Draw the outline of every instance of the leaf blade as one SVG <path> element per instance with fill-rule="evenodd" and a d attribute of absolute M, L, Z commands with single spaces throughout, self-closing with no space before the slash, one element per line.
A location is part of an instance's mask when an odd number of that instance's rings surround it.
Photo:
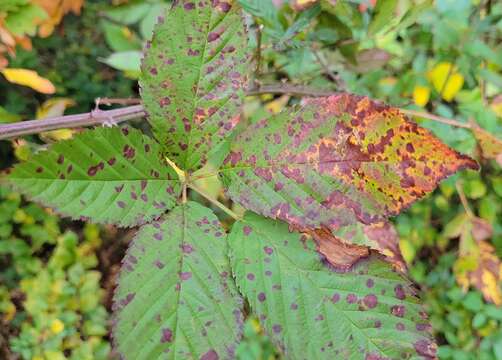
<path fill-rule="evenodd" d="M 145 223 L 158 216 L 175 205 L 177 196 L 181 191 L 181 186 L 173 169 L 163 162 L 160 156 L 160 146 L 137 130 L 127 127 L 121 128 L 99 128 L 81 133 L 70 140 L 58 142 L 45 151 L 33 156 L 29 161 L 16 165 L 7 176 L 5 180 L 9 185 L 36 201 L 53 208 L 58 212 L 74 219 L 83 219 L 103 223 L 115 223 L 121 226 L 131 226 Z"/>
<path fill-rule="evenodd" d="M 236 223 L 229 237 L 232 263 L 239 288 L 248 299 L 254 312 L 260 317 L 260 321 L 275 344 L 284 351 L 287 358 L 360 358 L 399 358 L 403 353 L 413 358 L 421 356 L 432 359 L 435 353 L 435 345 L 429 332 L 430 327 L 426 321 L 409 282 L 393 271 L 388 264 L 374 257 L 361 261 L 350 271 L 343 273 L 333 272 L 321 263 L 310 241 L 302 238 L 301 234 L 289 232 L 287 224 L 263 218 L 248 212 L 243 221 Z"/>
<path fill-rule="evenodd" d="M 226 257 L 227 249 L 223 228 L 211 210 L 193 202 L 189 202 L 174 209 L 158 222 L 144 226 L 137 235 L 125 258 L 118 287 L 114 297 L 116 323 L 113 334 L 119 352 L 135 359 L 178 358 L 203 358 L 204 354 L 209 359 L 231 357 L 240 334 L 242 322 L 241 301 L 230 275 L 230 266 Z"/>
<path fill-rule="evenodd" d="M 170 157 L 184 170 L 195 170 L 204 165 L 212 153 L 216 152 L 239 121 L 238 115 L 247 81 L 247 67 L 250 56 L 247 47 L 247 36 L 239 5 L 214 1 L 212 5 L 202 2 L 179 1 L 167 12 L 165 20 L 161 19 L 155 30 L 151 45 L 147 46 L 140 82 L 143 100 L 156 137 L 165 147 Z M 173 26 L 184 31 L 172 31 Z"/>

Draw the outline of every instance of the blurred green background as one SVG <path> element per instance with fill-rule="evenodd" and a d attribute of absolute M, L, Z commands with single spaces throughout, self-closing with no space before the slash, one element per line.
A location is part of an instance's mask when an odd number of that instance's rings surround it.
<path fill-rule="evenodd" d="M 261 48 L 252 81 L 256 85 L 286 83 L 335 91 L 346 91 L 369 96 L 402 108 L 427 114 L 414 118 L 453 148 L 476 158 L 482 166 L 481 172 L 465 171 L 444 181 L 434 193 L 394 219 L 400 238 L 400 246 L 412 277 L 420 289 L 440 346 L 440 359 L 502 359 L 502 295 L 501 291 L 502 221 L 502 2 L 494 0 L 385 0 L 321 1 L 241 0 L 249 15 L 251 46 Z M 126 247 L 134 232 L 65 220 L 5 189 L 0 188 L 0 359 L 26 359 L 41 360 L 113 358 L 110 334 L 113 285 Z M 159 0 L 93 0 L 0 0 L 0 123 L 91 111 L 97 98 L 136 98 L 141 49 L 150 36 L 157 17 L 169 3 Z M 63 130 L 11 141 L 0 141 L 0 169 L 5 169 L 16 161 L 29 159 L 32 153 L 52 142 L 72 136 L 72 131 Z M 251 319 L 244 326 L 245 339 L 236 352 L 240 359 L 269 359 L 279 357 L 255 320 Z M 267 112 L 279 112 L 285 105 L 301 101 L 300 97 L 279 94 L 248 97 L 244 113 L 251 118 Z M 428 113 L 457 121 L 461 126 L 453 126 L 429 119 Z M 216 184 L 201 184 L 217 194 L 220 190 Z"/>

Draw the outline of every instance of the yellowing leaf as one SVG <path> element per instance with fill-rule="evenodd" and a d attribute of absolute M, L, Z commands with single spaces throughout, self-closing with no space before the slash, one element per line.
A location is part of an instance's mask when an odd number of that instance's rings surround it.
<path fill-rule="evenodd" d="M 48 94 L 52 94 L 56 91 L 55 87 L 49 80 L 39 76 L 37 72 L 32 70 L 16 68 L 7 68 L 0 71 L 5 77 L 9 82 L 20 85 L 27 86 L 41 93 Z"/>
<path fill-rule="evenodd" d="M 500 166 L 502 166 L 502 141 L 483 129 L 475 127 L 477 128 L 473 128 L 473 132 L 476 138 L 481 149 L 482 154 L 484 158 L 489 159 L 495 159 Z"/>
<path fill-rule="evenodd" d="M 442 98 L 447 101 L 452 101 L 457 94 L 461 89 L 464 82 L 464 78 L 452 64 L 448 62 L 441 62 L 435 66 L 427 75 L 428 79 L 433 85 L 436 91 L 441 94 Z"/>
<path fill-rule="evenodd" d="M 490 223 L 480 218 L 467 214 L 461 214 L 448 224 L 447 228 L 444 235 L 449 238 L 453 238 L 460 237 L 459 250 L 459 257 L 456 261 L 454 267 L 454 272 L 458 283 L 466 292 L 471 286 L 476 288 L 482 292 L 485 299 L 497 305 L 502 305 L 502 292 L 500 287 L 502 275 L 502 265 L 500 260 L 496 254 L 493 246 L 488 243 L 488 239 L 492 236 L 493 230 Z"/>
<path fill-rule="evenodd" d="M 416 85 L 413 91 L 413 97 L 415 104 L 422 107 L 426 105 L 428 103 L 430 96 L 430 90 L 428 87 L 424 86 Z"/>
<path fill-rule="evenodd" d="M 498 305 L 502 305 L 502 292 L 500 287 L 502 270 L 502 265 L 493 248 L 487 241 L 481 241 L 476 248 L 471 250 L 466 256 L 476 265 L 474 269 L 469 269 L 469 267 L 461 267 L 461 262 L 457 261 L 454 268 L 458 283 L 466 291 L 470 285 L 480 290 L 486 300 Z"/>
<path fill-rule="evenodd" d="M 72 99 L 66 98 L 52 98 L 43 103 L 37 111 L 36 116 L 37 119 L 41 119 L 59 116 L 62 116 L 67 108 L 75 105 L 75 103 Z M 74 130 L 66 129 L 61 129 L 48 132 L 41 133 L 41 137 L 45 140 L 56 141 L 69 139 L 73 136 Z"/>
<path fill-rule="evenodd" d="M 287 104 L 290 98 L 290 96 L 288 95 L 284 95 L 274 100 L 269 102 L 265 105 L 265 109 L 271 113 L 273 114 L 277 114 L 281 112 Z"/>
<path fill-rule="evenodd" d="M 31 0 L 36 4 L 43 8 L 48 15 L 48 18 L 44 21 L 42 23 L 39 28 L 39 36 L 43 37 L 47 37 L 52 34 L 56 25 L 60 23 L 64 15 L 70 12 L 72 12 L 77 15 L 79 15 L 82 6 L 85 0 L 57 0 L 59 1 L 51 0 Z"/>

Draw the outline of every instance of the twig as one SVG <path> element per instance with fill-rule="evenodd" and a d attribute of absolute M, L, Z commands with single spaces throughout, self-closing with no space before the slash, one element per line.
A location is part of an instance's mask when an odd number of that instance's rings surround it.
<path fill-rule="evenodd" d="M 236 220 L 240 220 L 242 218 L 241 217 L 223 204 L 217 200 L 213 198 L 208 194 L 194 185 L 195 184 L 188 183 L 188 187 L 200 194 L 202 196 L 214 205 L 221 209 L 223 211 L 228 215 Z"/>
<path fill-rule="evenodd" d="M 319 64 L 320 64 L 324 71 L 328 76 L 336 85 L 338 87 L 340 87 L 339 83 L 340 79 L 330 70 L 328 64 L 326 64 L 322 58 L 317 50 L 313 50 L 313 54 L 314 54 Z"/>
<path fill-rule="evenodd" d="M 436 115 L 430 113 L 412 110 L 404 109 L 400 109 L 401 112 L 407 115 L 425 118 L 431 120 L 442 123 L 457 127 L 469 129 L 473 129 L 473 126 L 470 124 L 464 123 L 454 120 L 446 118 Z"/>
<path fill-rule="evenodd" d="M 303 96 L 320 97 L 327 96 L 335 94 L 335 92 L 328 90 L 318 89 L 306 86 L 300 86 L 288 84 L 284 83 L 285 84 L 279 84 L 263 85 L 257 88 L 252 88 L 247 91 L 247 95 L 274 94 L 287 94 L 297 96 Z"/>
<path fill-rule="evenodd" d="M 456 185 L 456 189 L 458 193 L 463 207 L 467 215 L 471 218 L 475 217 L 470 207 L 469 206 L 467 199 L 463 190 L 461 181 L 458 181 L 454 184 Z"/>

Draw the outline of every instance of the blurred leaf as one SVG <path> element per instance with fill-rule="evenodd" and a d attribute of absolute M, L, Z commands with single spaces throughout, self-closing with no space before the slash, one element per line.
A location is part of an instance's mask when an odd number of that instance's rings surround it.
<path fill-rule="evenodd" d="M 478 142 L 482 152 L 483 157 L 490 159 L 495 159 L 502 168 L 502 141 L 494 136 L 490 133 L 480 128 L 476 127 L 473 128 L 473 132 Z"/>
<path fill-rule="evenodd" d="M 114 53 L 107 58 L 102 61 L 112 67 L 116 69 L 124 71 L 128 71 L 132 74 L 139 76 L 140 70 L 141 60 L 143 56 L 141 51 L 125 51 Z"/>
<path fill-rule="evenodd" d="M 21 85 L 30 87 L 35 90 L 42 93 L 47 94 L 53 94 L 56 90 L 53 84 L 48 80 L 44 78 L 39 76 L 36 71 L 26 69 L 12 68 L 7 68 L 0 71 L 5 77 L 9 82 Z"/>
<path fill-rule="evenodd" d="M 103 26 L 104 33 L 107 43 L 113 50 L 118 52 L 125 51 L 135 50 L 140 51 L 142 46 L 142 42 L 140 40 L 129 28 L 125 26 L 121 26 L 105 21 L 102 26 Z"/>
<path fill-rule="evenodd" d="M 427 75 L 429 79 L 438 93 L 441 94 L 442 98 L 447 101 L 452 101 L 453 99 L 463 86 L 464 80 L 463 76 L 456 69 L 453 64 L 446 62 L 441 62 L 436 65 Z"/>
<path fill-rule="evenodd" d="M 428 103 L 430 96 L 430 88 L 426 86 L 417 85 L 414 87 L 413 94 L 413 99 L 416 105 L 423 107 Z"/>
<path fill-rule="evenodd" d="M 2 107 L 0 105 L 0 123 L 10 123 L 20 121 L 22 117 L 16 114 L 13 114 L 9 112 Z"/>
<path fill-rule="evenodd" d="M 399 1 L 395 0 L 385 0 L 383 1 L 377 1 L 374 11 L 374 15 L 370 24 L 368 30 L 369 35 L 373 35 L 380 31 L 384 26 L 389 24 L 390 20 L 394 18 L 395 14 L 396 7 Z"/>

